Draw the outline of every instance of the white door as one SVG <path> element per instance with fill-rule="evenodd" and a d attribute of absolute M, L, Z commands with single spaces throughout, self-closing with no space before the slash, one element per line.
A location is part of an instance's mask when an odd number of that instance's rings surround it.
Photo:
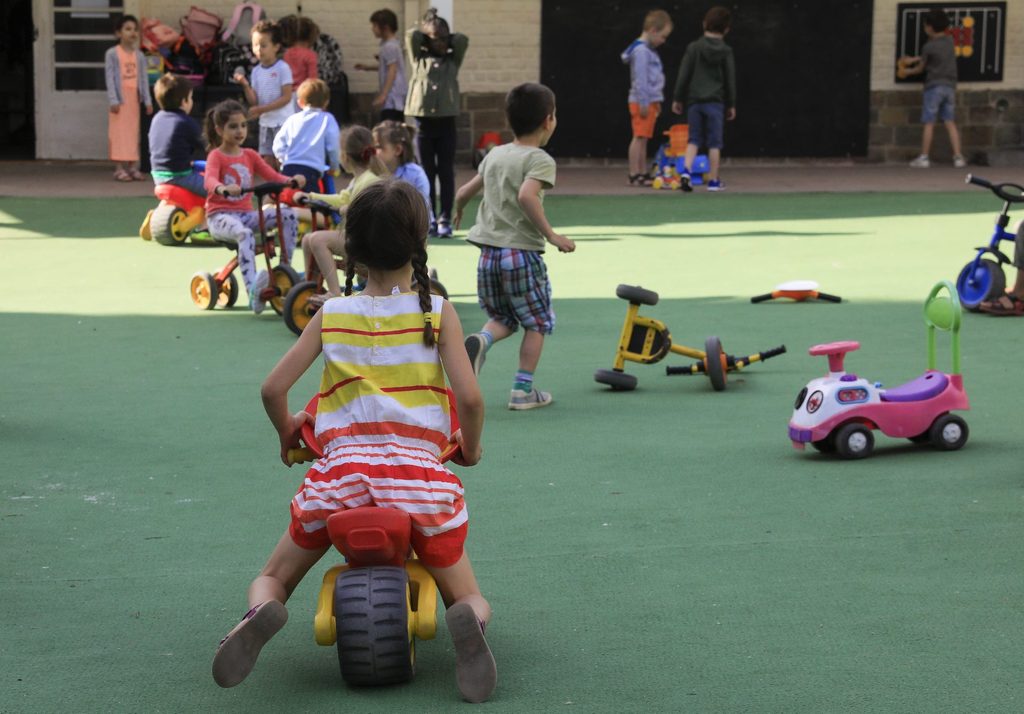
<path fill-rule="evenodd" d="M 122 0 L 33 0 L 33 16 L 38 32 L 34 49 L 35 73 L 36 157 L 42 159 L 104 159 L 108 157 L 107 134 L 107 104 L 104 79 L 104 52 L 117 42 L 112 30 L 115 18 L 124 12 Z"/>

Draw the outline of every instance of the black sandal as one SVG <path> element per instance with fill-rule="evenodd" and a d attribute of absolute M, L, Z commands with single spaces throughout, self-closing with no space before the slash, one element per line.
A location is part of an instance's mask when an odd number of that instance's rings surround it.
<path fill-rule="evenodd" d="M 628 175 L 628 182 L 630 186 L 636 186 L 647 187 L 651 186 L 653 180 L 651 176 L 645 173 L 646 174 L 636 174 Z"/>

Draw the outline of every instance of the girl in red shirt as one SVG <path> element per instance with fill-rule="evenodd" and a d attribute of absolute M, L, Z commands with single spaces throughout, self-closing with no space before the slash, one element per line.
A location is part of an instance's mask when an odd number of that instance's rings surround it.
<path fill-rule="evenodd" d="M 263 270 L 257 275 L 255 267 L 255 232 L 259 226 L 259 214 L 253 207 L 251 191 L 258 178 L 265 181 L 290 182 L 301 189 L 305 182 L 302 176 L 289 178 L 271 168 L 256 151 L 242 147 L 247 135 L 247 121 L 245 109 L 237 101 L 229 100 L 220 103 L 207 113 L 205 123 L 206 136 L 212 149 L 207 158 L 204 183 L 207 193 L 206 212 L 209 231 L 215 239 L 237 243 L 240 268 L 253 313 L 260 314 L 266 303 L 259 295 L 269 282 L 269 275 Z M 293 210 L 282 207 L 282 232 L 288 264 L 293 253 L 296 240 L 298 223 Z M 267 227 L 276 226 L 276 209 L 264 207 L 264 217 Z"/>

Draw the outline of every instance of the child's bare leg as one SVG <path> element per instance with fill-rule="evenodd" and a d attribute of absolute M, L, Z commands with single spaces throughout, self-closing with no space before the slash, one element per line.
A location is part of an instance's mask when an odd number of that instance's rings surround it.
<path fill-rule="evenodd" d="M 934 131 L 934 123 L 925 123 L 923 126 L 921 155 L 928 156 L 933 139 Z"/>
<path fill-rule="evenodd" d="M 684 157 L 684 167 L 688 172 L 692 169 L 698 150 L 698 145 L 688 142 Z"/>
<path fill-rule="evenodd" d="M 446 568 L 427 567 L 437 583 L 447 609 L 446 621 L 456 652 L 456 671 L 457 683 L 464 698 L 471 702 L 482 702 L 489 698 L 496 685 L 497 672 L 494 660 L 484 636 L 484 631 L 492 613 L 489 603 L 482 595 L 467 555 L 463 553 L 458 563 Z"/>
<path fill-rule="evenodd" d="M 244 680 L 252 670 L 263 646 L 283 627 L 287 620 L 287 611 L 284 604 L 308 570 L 319 560 L 327 549 L 307 550 L 295 544 L 287 531 L 281 538 L 260 574 L 250 585 L 248 599 L 251 608 L 241 622 L 233 628 L 221 642 L 214 657 L 212 669 L 214 679 L 220 687 L 232 687 Z"/>
<path fill-rule="evenodd" d="M 643 174 L 645 173 L 644 163 L 645 165 L 647 139 L 642 137 L 633 137 L 628 150 L 630 169 L 630 175 Z"/>
<path fill-rule="evenodd" d="M 961 144 L 958 129 L 954 121 L 950 120 L 944 122 L 949 138 L 952 150 L 954 156 L 961 156 Z"/>
<path fill-rule="evenodd" d="M 326 283 L 328 292 L 332 296 L 341 296 L 341 288 L 336 269 L 334 257 L 335 252 L 340 255 L 344 255 L 344 247 L 342 235 L 336 231 L 319 231 L 306 237 L 310 244 L 310 250 Z"/>
<path fill-rule="evenodd" d="M 721 156 L 721 150 L 717 148 L 712 148 L 708 150 L 709 168 L 709 172 L 707 177 L 708 181 L 714 180 L 718 179 Z"/>
<path fill-rule="evenodd" d="M 503 323 L 492 319 L 488 321 L 482 329 L 484 331 L 489 332 L 493 339 L 492 344 L 502 340 L 513 334 L 513 331 Z"/>
<path fill-rule="evenodd" d="M 519 370 L 531 373 L 535 372 L 542 352 L 544 339 L 544 334 L 530 329 L 525 329 L 520 349 Z"/>

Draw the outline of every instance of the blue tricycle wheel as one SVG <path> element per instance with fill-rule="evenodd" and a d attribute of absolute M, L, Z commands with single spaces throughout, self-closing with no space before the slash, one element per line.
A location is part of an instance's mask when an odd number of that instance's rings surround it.
<path fill-rule="evenodd" d="M 984 259 L 976 263 L 973 261 L 964 267 L 957 278 L 957 290 L 961 304 L 968 310 L 976 311 L 983 301 L 994 299 L 1001 295 L 1005 289 L 1005 276 L 1000 265 L 992 260 Z"/>

